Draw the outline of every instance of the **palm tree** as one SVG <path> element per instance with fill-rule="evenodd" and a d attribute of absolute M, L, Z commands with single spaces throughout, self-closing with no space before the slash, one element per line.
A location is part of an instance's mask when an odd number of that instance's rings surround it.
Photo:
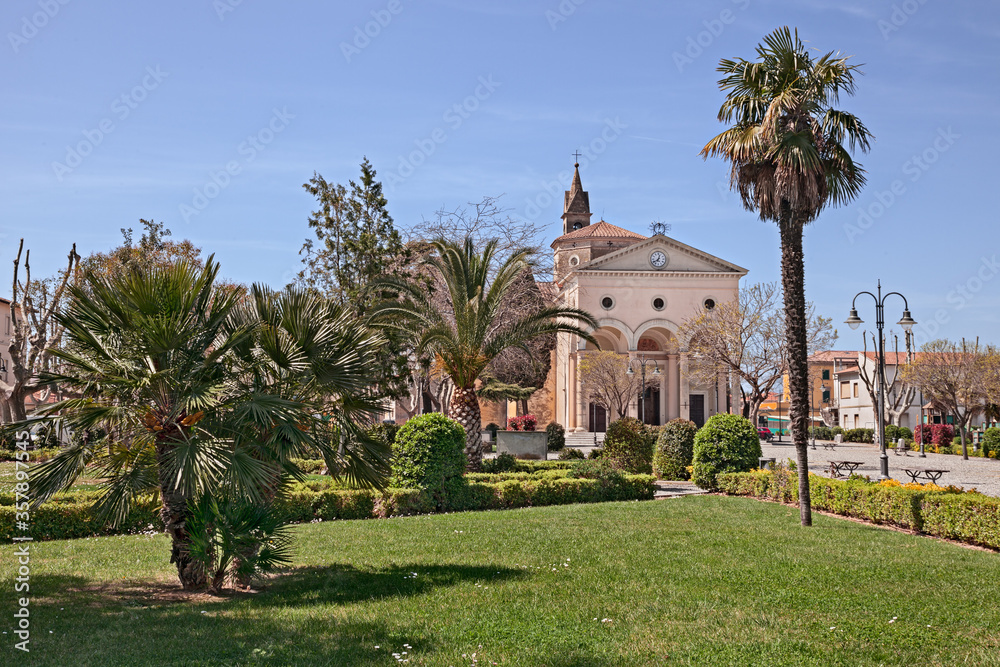
<path fill-rule="evenodd" d="M 725 75 L 718 84 L 727 95 L 717 119 L 732 126 L 708 142 L 701 152 L 702 157 L 717 156 L 731 163 L 731 186 L 739 192 L 745 209 L 758 212 L 761 220 L 772 220 L 779 226 L 791 404 L 791 426 L 798 459 L 801 524 L 811 525 L 807 459 L 808 379 L 806 320 L 807 315 L 804 290 L 803 229 L 828 205 L 841 206 L 856 198 L 865 183 L 864 171 L 846 148 L 868 152 L 872 135 L 856 116 L 833 108 L 842 92 L 853 95 L 858 65 L 848 65 L 848 57 L 828 53 L 814 60 L 797 35 L 786 26 L 768 34 L 757 48 L 757 61 L 722 59 L 717 70 Z"/>
<path fill-rule="evenodd" d="M 85 286 L 72 288 L 72 304 L 58 319 L 66 328 L 66 348 L 53 353 L 64 363 L 61 374 L 47 379 L 57 381 L 80 396 L 47 407 L 38 414 L 78 434 L 105 433 L 103 438 L 82 438 L 34 471 L 35 503 L 71 485 L 88 464 L 95 465 L 106 480 L 95 509 L 113 523 L 124 519 L 135 502 L 154 493 L 160 497 L 162 522 L 171 538 L 171 558 L 184 589 L 199 588 L 219 579 L 192 550 L 193 509 L 217 497 L 228 507 L 236 503 L 266 505 L 283 478 L 304 476 L 290 460 L 311 448 L 320 449 L 332 471 L 376 483 L 385 476 L 387 453 L 376 450 L 353 457 L 350 420 L 369 407 L 363 395 L 381 339 L 307 296 L 293 292 L 274 295 L 256 286 L 245 300 L 239 291 L 215 289 L 218 266 L 211 257 L 203 269 L 187 262 L 101 277 L 89 275 Z M 348 416 L 335 419 L 340 439 L 321 438 L 322 411 L 331 401 L 331 395 Z M 374 463 L 372 471 L 358 470 L 365 463 Z"/>
<path fill-rule="evenodd" d="M 414 283 L 388 278 L 374 283 L 373 288 L 398 294 L 402 298 L 382 302 L 372 313 L 372 321 L 412 333 L 417 356 L 433 355 L 454 383 L 455 389 L 448 415 L 458 421 L 466 431 L 466 452 L 470 469 L 479 469 L 482 458 L 481 417 L 476 385 L 491 362 L 504 351 L 541 336 L 564 332 L 595 342 L 585 327 L 597 328 L 598 324 L 592 315 L 578 308 L 555 305 L 524 312 L 513 312 L 503 307 L 522 275 L 533 268 L 530 249 L 516 250 L 496 268 L 498 241 L 488 241 L 481 253 L 477 253 L 470 236 L 461 244 L 440 238 L 432 244 L 434 251 L 424 262 L 435 274 L 444 299 L 435 300 L 427 289 Z"/>

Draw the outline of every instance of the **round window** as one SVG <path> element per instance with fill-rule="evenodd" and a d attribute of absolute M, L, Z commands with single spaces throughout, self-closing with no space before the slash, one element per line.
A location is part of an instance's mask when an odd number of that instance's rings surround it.
<path fill-rule="evenodd" d="M 614 306 L 614 302 L 613 298 L 609 296 L 604 296 L 601 301 L 601 306 L 606 310 L 611 310 Z"/>
<path fill-rule="evenodd" d="M 707 298 L 704 302 L 704 308 L 707 310 L 712 310 L 716 307 L 716 302 L 711 298 Z"/>
<path fill-rule="evenodd" d="M 578 265 L 580 261 L 579 257 L 574 255 L 569 260 L 570 267 L 571 266 L 576 266 Z"/>
<path fill-rule="evenodd" d="M 655 310 L 660 311 L 665 308 L 665 300 L 661 297 L 655 297 L 652 302 L 652 305 Z"/>

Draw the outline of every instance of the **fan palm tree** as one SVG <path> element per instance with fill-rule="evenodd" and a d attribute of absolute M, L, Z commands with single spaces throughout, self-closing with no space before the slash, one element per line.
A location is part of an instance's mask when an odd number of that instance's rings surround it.
<path fill-rule="evenodd" d="M 719 157 L 731 163 L 731 186 L 738 191 L 745 209 L 758 212 L 761 220 L 775 221 L 779 227 L 791 403 L 791 427 L 798 458 L 801 524 L 811 525 L 807 468 L 808 373 L 803 251 L 803 226 L 816 219 L 826 205 L 841 206 L 856 198 L 866 181 L 861 165 L 853 160 L 850 150 L 868 151 L 872 135 L 855 115 L 833 108 L 842 92 L 853 95 L 859 66 L 848 64 L 849 58 L 829 53 L 814 59 L 795 32 L 784 26 L 767 35 L 757 49 L 757 61 L 722 59 L 717 70 L 725 75 L 718 83 L 726 95 L 717 119 L 732 126 L 707 143 L 700 155 Z"/>
<path fill-rule="evenodd" d="M 384 301 L 372 312 L 372 321 L 412 333 L 416 355 L 433 355 L 456 386 L 448 415 L 458 421 L 466 431 L 466 452 L 470 469 L 478 469 L 482 459 L 481 414 L 475 385 L 491 362 L 503 351 L 541 336 L 563 332 L 573 334 L 596 343 L 585 327 L 597 328 L 598 324 L 592 315 L 581 309 L 559 305 L 547 306 L 529 312 L 512 312 L 503 306 L 522 275 L 533 268 L 530 249 L 515 250 L 504 262 L 497 261 L 498 241 L 488 241 L 480 254 L 468 236 L 463 244 L 439 238 L 432 244 L 434 252 L 424 261 L 436 276 L 444 297 L 437 300 L 421 285 L 389 278 L 376 282 L 373 288 L 398 294 L 401 298 Z"/>
<path fill-rule="evenodd" d="M 113 523 L 124 520 L 134 502 L 153 494 L 160 496 L 162 522 L 171 538 L 171 556 L 183 588 L 202 588 L 208 583 L 205 561 L 192 554 L 191 510 L 208 498 L 267 505 L 282 478 L 303 476 L 290 460 L 312 447 L 321 450 L 332 471 L 376 483 L 385 476 L 387 453 L 376 450 L 353 457 L 344 442 L 321 437 L 322 411 L 333 399 L 348 415 L 334 420 L 342 433 L 355 428 L 344 424 L 369 407 L 362 394 L 370 382 L 371 360 L 382 339 L 307 296 L 292 292 L 274 295 L 256 286 L 244 301 L 238 291 L 215 289 L 218 266 L 211 257 L 203 269 L 186 262 L 102 277 L 88 276 L 86 285 L 72 290 L 72 303 L 58 321 L 66 327 L 66 347 L 54 353 L 62 362 L 61 374 L 51 377 L 80 396 L 45 407 L 39 414 L 76 433 L 107 433 L 103 439 L 81 439 L 35 470 L 33 488 L 38 503 L 72 484 L 88 464 L 94 464 L 106 480 L 95 509 Z M 364 462 L 376 462 L 372 471 L 358 471 Z"/>

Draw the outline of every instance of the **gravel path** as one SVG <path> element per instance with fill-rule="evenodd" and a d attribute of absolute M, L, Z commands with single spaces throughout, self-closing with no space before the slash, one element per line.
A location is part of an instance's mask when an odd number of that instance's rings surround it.
<path fill-rule="evenodd" d="M 982 493 L 1000 497 L 1000 459 L 971 458 L 966 461 L 960 456 L 928 453 L 925 458 L 920 458 L 917 452 L 910 452 L 906 455 L 896 455 L 889 450 L 889 476 L 902 482 L 910 481 L 903 468 L 918 467 L 948 470 L 937 483 L 943 486 L 950 484 L 963 487 L 967 490 L 975 488 Z M 876 480 L 879 474 L 879 451 L 873 444 L 845 443 L 837 445 L 835 450 L 822 449 L 821 441 L 817 441 L 817 450 L 809 449 L 809 471 L 825 476 L 829 476 L 829 460 L 846 460 L 864 462 L 856 469 L 857 474 L 867 475 Z M 795 449 L 789 442 L 775 443 L 762 443 L 763 456 L 776 458 L 779 462 L 795 457 Z"/>

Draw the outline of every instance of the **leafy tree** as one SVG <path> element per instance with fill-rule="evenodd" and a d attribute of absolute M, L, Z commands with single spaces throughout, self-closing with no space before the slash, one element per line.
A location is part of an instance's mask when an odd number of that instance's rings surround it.
<path fill-rule="evenodd" d="M 757 48 L 757 61 L 721 59 L 718 69 L 724 76 L 718 84 L 727 95 L 717 119 L 732 125 L 702 148 L 702 157 L 717 156 L 731 163 L 731 185 L 738 191 L 745 209 L 759 212 L 760 219 L 775 221 L 779 227 L 791 404 L 790 417 L 799 470 L 807 471 L 808 414 L 809 410 L 807 314 L 804 285 L 803 231 L 827 205 L 844 205 L 858 196 L 865 183 L 864 171 L 846 149 L 868 151 L 872 135 L 856 116 L 833 107 L 841 93 L 854 94 L 857 65 L 848 65 L 848 58 L 831 52 L 814 59 L 796 33 L 785 26 L 768 34 Z M 800 518 L 803 526 L 812 525 L 807 475 L 799 475 Z"/>
<path fill-rule="evenodd" d="M 592 337 L 581 325 L 597 328 L 596 320 L 588 313 L 580 309 L 557 305 L 511 317 L 503 317 L 503 305 L 508 294 L 522 274 L 531 268 L 528 251 L 515 252 L 496 267 L 497 241 L 487 242 L 481 252 L 477 251 L 471 238 L 466 238 L 463 245 L 442 239 L 434 242 L 435 254 L 427 257 L 424 264 L 439 277 L 446 300 L 433 300 L 426 290 L 409 281 L 387 277 L 375 285 L 379 290 L 394 290 L 400 298 L 385 301 L 373 310 L 373 320 L 388 328 L 411 333 L 414 347 L 418 355 L 428 354 L 437 359 L 455 386 L 448 414 L 462 425 L 466 433 L 466 451 L 471 469 L 478 469 L 482 460 L 481 413 L 475 386 L 491 362 L 504 351 L 538 337 L 564 332 L 571 333 L 592 341 Z"/>
<path fill-rule="evenodd" d="M 306 240 L 301 251 L 304 267 L 297 277 L 297 284 L 318 291 L 342 306 L 351 309 L 360 317 L 365 317 L 371 308 L 383 296 L 368 288 L 375 279 L 388 275 L 404 280 L 410 276 L 411 250 L 405 245 L 389 214 L 381 183 L 376 180 L 376 171 L 368 160 L 363 158 L 359 182 L 349 181 L 347 186 L 329 182 L 317 173 L 303 188 L 318 200 L 319 208 L 310 215 L 309 224 L 316 238 Z M 391 334 L 380 353 L 383 371 L 378 378 L 378 383 L 389 390 L 390 396 L 397 397 L 406 393 L 409 376 L 409 353 L 401 337 Z"/>
<path fill-rule="evenodd" d="M 71 287 L 72 303 L 56 320 L 66 329 L 66 347 L 53 352 L 63 363 L 62 371 L 47 378 L 72 388 L 79 396 L 46 407 L 38 414 L 74 432 L 106 432 L 104 440 L 78 439 L 54 458 L 36 468 L 33 486 L 36 504 L 72 484 L 88 464 L 94 465 L 105 480 L 96 510 L 114 524 L 126 518 L 133 503 L 155 492 L 161 500 L 161 518 L 171 539 L 171 560 L 185 589 L 210 585 L 204 555 L 214 537 L 192 534 L 191 518 L 221 505 L 231 507 L 224 515 L 229 527 L 241 525 L 262 537 L 269 522 L 261 516 L 234 510 L 247 504 L 265 508 L 285 477 L 304 477 L 292 459 L 318 449 L 333 473 L 362 483 L 383 484 L 388 471 L 388 451 L 361 435 L 364 425 L 353 421 L 376 414 L 378 407 L 367 395 L 382 338 L 359 326 L 349 315 L 315 295 L 292 290 L 278 294 L 254 286 L 249 299 L 214 287 L 219 267 L 210 256 L 203 268 L 184 261 L 148 269 L 87 276 L 87 286 Z M 246 563 L 262 562 L 261 553 L 241 539 L 237 574 L 246 573 Z M 337 411 L 328 423 L 321 416 L 329 409 Z M 193 539 L 205 548 L 192 552 Z"/>
<path fill-rule="evenodd" d="M 122 271 L 149 269 L 155 267 L 161 267 L 184 260 L 193 265 L 199 266 L 204 265 L 200 256 L 201 251 L 190 240 L 175 241 L 169 240 L 173 233 L 163 225 L 152 220 L 139 219 L 144 230 L 137 244 L 133 241 L 133 228 L 122 228 L 123 244 L 106 253 L 94 253 L 80 261 L 80 267 L 83 271 L 103 276 Z"/>

